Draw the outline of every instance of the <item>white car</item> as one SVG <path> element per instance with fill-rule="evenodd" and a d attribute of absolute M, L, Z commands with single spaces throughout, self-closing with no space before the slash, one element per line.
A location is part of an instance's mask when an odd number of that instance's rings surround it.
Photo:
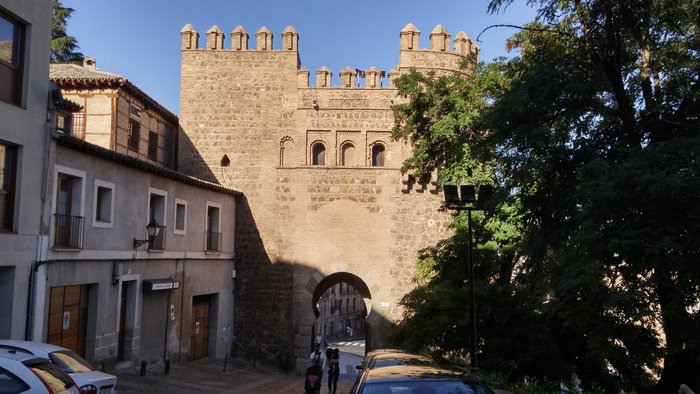
<path fill-rule="evenodd" d="M 14 340 L 6 340 L 4 339 L 0 341 L 0 349 L 4 349 L 12 351 L 21 352 L 48 359 L 55 365 L 64 370 L 72 379 L 77 384 L 80 394 L 115 394 L 116 390 L 117 378 L 116 376 L 96 370 L 85 360 L 78 354 L 66 348 L 49 344 L 37 342 Z"/>
<path fill-rule="evenodd" d="M 52 363 L 47 359 L 38 357 L 22 352 L 0 350 L 0 392 L 10 394 L 30 393 L 43 394 L 80 394 L 75 383 L 66 372 Z"/>

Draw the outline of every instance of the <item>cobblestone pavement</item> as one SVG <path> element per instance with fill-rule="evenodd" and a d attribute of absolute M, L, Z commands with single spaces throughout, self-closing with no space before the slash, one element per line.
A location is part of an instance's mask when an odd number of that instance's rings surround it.
<path fill-rule="evenodd" d="M 230 361 L 227 365 L 224 373 L 224 361 L 206 357 L 205 358 L 183 364 L 171 364 L 170 373 L 165 376 L 163 364 L 147 370 L 145 376 L 140 376 L 140 369 L 123 369 L 109 372 L 118 376 L 117 393 L 151 393 L 155 394 L 164 393 L 172 394 L 187 393 L 250 393 L 254 394 L 277 393 L 304 393 L 304 376 L 292 372 L 286 373 L 258 365 L 255 369 L 251 364 L 237 360 Z M 349 375 L 341 375 L 338 385 L 337 394 L 344 394 L 349 393 L 355 378 Z M 324 375 L 321 394 L 327 393 L 326 378 Z"/>

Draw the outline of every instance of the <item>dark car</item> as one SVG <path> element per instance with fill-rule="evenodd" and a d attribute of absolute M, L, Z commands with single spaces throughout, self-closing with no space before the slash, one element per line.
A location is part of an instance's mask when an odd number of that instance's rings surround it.
<path fill-rule="evenodd" d="M 388 353 L 377 354 L 368 361 L 365 368 L 369 369 L 401 365 L 432 365 L 436 363 L 434 361 L 431 357 L 419 354 L 399 352 Z"/>
<path fill-rule="evenodd" d="M 432 363 L 432 358 L 419 354 L 409 353 L 399 349 L 387 348 L 389 349 L 378 349 L 368 352 L 364 358 L 362 364 L 355 366 L 359 370 L 368 369 L 379 366 L 401 365 L 401 359 L 410 360 L 424 360 L 427 362 Z M 382 362 L 377 363 L 380 359 Z"/>
<path fill-rule="evenodd" d="M 351 394 L 393 394 L 397 393 L 406 394 L 494 394 L 494 392 L 475 375 L 456 368 L 431 365 L 399 365 L 376 368 L 372 368 L 363 370 L 351 390 Z"/>

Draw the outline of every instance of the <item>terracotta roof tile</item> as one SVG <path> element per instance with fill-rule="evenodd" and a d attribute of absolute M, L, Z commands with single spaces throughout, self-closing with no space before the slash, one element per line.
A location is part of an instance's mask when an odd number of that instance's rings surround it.
<path fill-rule="evenodd" d="M 123 76 L 116 74 L 100 70 L 73 64 L 50 64 L 50 73 L 49 75 L 52 80 L 72 80 L 95 81 L 110 81 L 114 82 L 127 80 Z"/>

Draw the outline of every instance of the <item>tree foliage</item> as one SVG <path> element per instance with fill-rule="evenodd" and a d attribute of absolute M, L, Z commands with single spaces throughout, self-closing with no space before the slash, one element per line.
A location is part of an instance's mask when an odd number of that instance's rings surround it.
<path fill-rule="evenodd" d="M 411 102 L 397 108 L 396 137 L 410 138 L 419 153 L 405 165 L 422 173 L 442 166 L 448 180 L 467 179 L 480 169 L 500 185 L 502 204 L 474 234 L 482 233 L 479 249 L 509 245 L 514 251 L 505 270 L 497 253 L 478 255 L 478 311 L 482 367 L 499 368 L 516 378 L 535 376 L 557 381 L 575 372 L 589 388 L 595 385 L 613 393 L 623 390 L 674 392 L 681 381 L 699 386 L 697 371 L 700 352 L 700 269 L 697 262 L 700 255 L 700 139 L 698 123 L 700 112 L 700 64 L 700 1 L 622 0 L 528 1 L 539 9 L 538 20 L 524 27 L 508 44 L 521 52 L 515 59 L 495 61 L 469 77 L 404 75 L 396 86 Z M 460 255 L 459 232 L 433 253 L 434 264 L 431 279 L 406 297 L 407 319 L 397 329 L 397 340 L 411 337 L 410 326 L 432 296 L 439 305 L 439 294 L 429 288 L 449 285 L 441 274 L 453 255 Z M 519 235 L 505 243 L 494 238 L 502 224 L 509 222 Z M 489 11 L 500 11 L 512 1 L 492 0 Z M 428 336 L 421 345 L 440 348 L 445 345 Z M 502 211 L 513 213 L 504 222 Z"/>
<path fill-rule="evenodd" d="M 67 21 L 75 10 L 71 8 L 63 7 L 60 0 L 53 0 L 52 6 L 53 8 L 53 18 L 52 33 L 50 61 L 53 63 L 61 63 L 82 62 L 84 55 L 78 51 L 79 47 L 75 37 L 67 35 Z"/>

